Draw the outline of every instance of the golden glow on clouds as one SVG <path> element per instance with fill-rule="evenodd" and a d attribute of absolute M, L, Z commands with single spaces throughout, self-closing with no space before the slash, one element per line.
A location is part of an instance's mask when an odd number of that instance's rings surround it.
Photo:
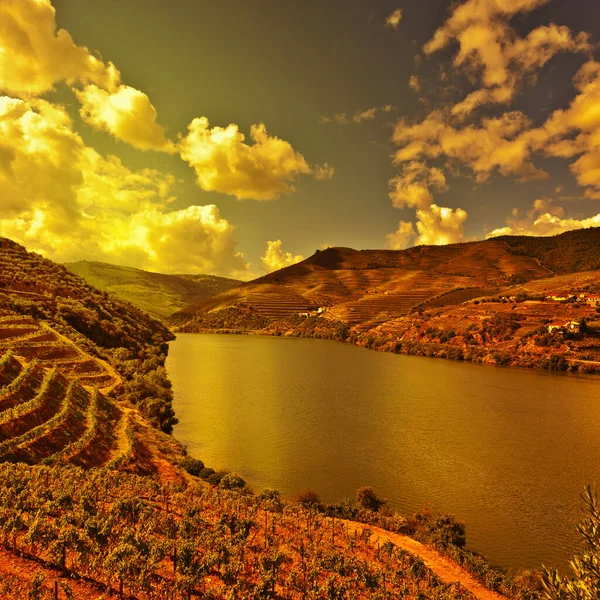
<path fill-rule="evenodd" d="M 107 89 L 112 89 L 120 82 L 120 73 L 112 63 L 105 63 L 98 59 L 85 47 L 76 45 L 68 32 L 64 30 L 56 30 L 55 11 L 49 0 L 0 0 L 2 19 L 0 30 L 0 89 L 9 94 L 19 96 L 39 95 L 52 90 L 56 83 L 93 82 Z"/>
<path fill-rule="evenodd" d="M 410 222 L 400 221 L 397 231 L 386 235 L 386 247 L 393 250 L 400 250 L 408 248 L 414 244 L 415 235 L 415 230 L 413 224 Z"/>
<path fill-rule="evenodd" d="M 122 82 L 118 68 L 95 57 L 86 47 L 76 45 L 67 30 L 56 30 L 55 11 L 49 0 L 0 0 L 3 21 L 0 27 L 0 91 L 8 95 L 0 97 L 0 183 L 3 209 L 0 218 L 0 234 L 12 238 L 61 262 L 88 257 L 164 272 L 203 272 L 242 277 L 248 272 L 248 265 L 232 239 L 235 227 L 222 217 L 214 204 L 171 210 L 174 176 L 151 169 L 130 170 L 115 156 L 104 156 L 84 143 L 64 108 L 37 98 L 61 83 L 69 85 L 79 102 L 81 118 L 92 128 L 105 132 L 139 150 L 151 150 L 179 154 L 194 169 L 198 184 L 203 190 L 221 192 L 242 199 L 271 200 L 294 191 L 298 176 L 309 175 L 321 180 L 331 179 L 335 169 L 328 164 L 312 166 L 286 141 L 268 134 L 264 124 L 251 126 L 252 144 L 247 144 L 237 125 L 209 128 L 206 117 L 194 118 L 187 134 L 174 143 L 167 138 L 148 95 Z M 269 256 L 287 261 L 287 254 L 278 255 L 275 247 Z"/>
<path fill-rule="evenodd" d="M 413 161 L 403 166 L 402 175 L 396 176 L 390 180 L 390 197 L 394 206 L 398 208 L 426 208 L 432 204 L 434 200 L 430 188 L 434 189 L 441 192 L 447 191 L 448 188 L 445 177 L 440 169 L 433 167 L 428 167 L 422 162 Z"/>
<path fill-rule="evenodd" d="M 551 0 L 468 0 L 455 8 L 449 19 L 435 33 L 433 37 L 424 47 L 425 54 L 430 55 L 448 46 L 455 41 L 459 43 L 459 50 L 453 59 L 454 66 L 466 70 L 472 77 L 481 78 L 482 88 L 468 95 L 464 100 L 453 107 L 453 114 L 465 116 L 481 105 L 491 103 L 507 103 L 513 98 L 523 77 L 540 69 L 558 52 L 591 52 L 588 34 L 582 33 L 574 37 L 568 27 L 553 24 L 536 28 L 522 39 L 508 23 L 508 19 L 519 13 L 528 13 Z"/>
<path fill-rule="evenodd" d="M 282 241 L 278 239 L 274 241 L 267 241 L 267 246 L 265 254 L 261 259 L 265 271 L 270 272 L 292 265 L 304 260 L 303 255 L 294 255 L 289 252 L 284 252 L 282 248 Z"/>
<path fill-rule="evenodd" d="M 427 57 L 457 42 L 460 48 L 453 58 L 453 66 L 464 72 L 477 88 L 454 105 L 441 105 L 418 123 L 401 118 L 395 126 L 393 141 L 398 146 L 392 162 L 401 167 L 401 173 L 390 180 L 390 197 L 395 207 L 416 209 L 416 232 L 411 223 L 400 221 L 398 230 L 386 236 L 388 247 L 404 247 L 411 243 L 448 243 L 462 239 L 467 214 L 464 210 L 441 207 L 434 203 L 433 191 L 448 192 L 444 170 L 456 175 L 465 166 L 477 183 L 489 181 L 496 174 L 522 181 L 547 178 L 549 174 L 534 165 L 534 155 L 570 158 L 580 155 L 570 166 L 580 186 L 587 186 L 585 196 L 600 199 L 600 65 L 590 59 L 573 79 L 578 93 L 568 109 L 555 111 L 542 126 L 533 129 L 531 120 L 520 111 L 509 111 L 497 117 L 476 117 L 475 110 L 486 104 L 508 104 L 518 91 L 525 76 L 531 77 L 559 52 L 590 54 L 592 47 L 587 33 L 574 34 L 567 27 L 554 24 L 539 26 L 521 38 L 510 24 L 510 19 L 520 13 L 529 13 L 550 0 L 466 0 L 454 7 L 449 17 L 422 49 Z M 509 225 L 492 233 L 525 232 L 544 234 L 593 224 L 595 218 L 581 221 L 565 218 L 563 209 L 543 210 L 539 202 L 524 220 L 509 219 Z M 409 79 L 409 87 L 418 94 L 422 87 L 420 79 L 415 75 Z"/>
<path fill-rule="evenodd" d="M 352 124 L 350 123 L 359 124 L 365 121 L 371 121 L 375 119 L 377 115 L 382 113 L 384 114 L 389 113 L 395 108 L 391 105 L 382 105 L 384 106 L 373 107 L 353 113 L 355 114 L 341 113 L 337 113 L 331 117 L 325 116 L 321 116 L 318 121 L 323 124 L 334 123 L 341 125 Z"/>
<path fill-rule="evenodd" d="M 0 230 L 3 234 L 59 261 L 78 260 L 83 256 L 165 272 L 215 272 L 237 275 L 243 274 L 247 267 L 242 255 L 236 251 L 232 236 L 233 226 L 221 217 L 217 206 L 193 206 L 177 211 L 169 211 L 170 190 L 175 178 L 154 170 L 131 171 L 115 156 L 104 157 L 86 145 L 72 127 L 72 122 L 65 111 L 43 100 L 27 101 L 0 96 L 0 157 L 10 157 L 1 161 L 0 184 L 3 191 L 3 210 L 0 219 Z"/>
<path fill-rule="evenodd" d="M 179 145 L 181 156 L 195 170 L 198 186 L 207 191 L 217 191 L 235 196 L 237 199 L 274 200 L 282 194 L 289 194 L 295 191 L 294 182 L 299 175 L 314 175 L 320 179 L 332 178 L 333 172 L 331 166 L 313 167 L 308 164 L 302 154 L 296 152 L 289 143 L 275 136 L 270 137 L 264 124 L 251 126 L 252 145 L 245 144 L 245 135 L 239 131 L 237 124 L 230 124 L 226 128 L 218 127 L 209 128 L 208 118 L 202 117 L 193 120 L 190 124 L 188 134 L 181 138 Z"/>
<path fill-rule="evenodd" d="M 567 218 L 562 207 L 553 205 L 551 200 L 539 199 L 534 202 L 532 209 L 521 219 L 518 210 L 514 209 L 512 215 L 507 220 L 507 226 L 493 230 L 486 236 L 489 238 L 504 235 L 530 235 L 543 236 L 556 235 L 571 230 L 592 227 L 600 227 L 600 214 L 584 219 Z"/>
<path fill-rule="evenodd" d="M 177 152 L 174 144 L 166 139 L 164 130 L 157 122 L 157 112 L 146 94 L 126 85 L 121 85 L 112 93 L 92 84 L 85 86 L 82 91 L 77 90 L 76 94 L 81 104 L 80 114 L 87 123 L 96 129 L 105 131 L 136 148 L 143 150 L 151 150 L 171 152 Z"/>
<path fill-rule="evenodd" d="M 386 17 L 385 22 L 385 26 L 393 29 L 398 30 L 400 22 L 401 22 L 403 13 L 402 9 L 395 9 L 390 15 Z"/>

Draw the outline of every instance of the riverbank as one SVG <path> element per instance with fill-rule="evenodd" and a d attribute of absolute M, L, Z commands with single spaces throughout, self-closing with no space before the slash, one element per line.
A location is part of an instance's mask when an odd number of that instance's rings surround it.
<path fill-rule="evenodd" d="M 328 315 L 307 317 L 294 316 L 276 321 L 269 321 L 249 311 L 232 307 L 216 314 L 207 313 L 172 329 L 176 333 L 215 333 L 278 336 L 335 340 L 379 351 L 488 364 L 596 374 L 600 373 L 600 328 L 596 311 L 584 307 L 538 302 L 491 302 L 487 303 L 471 302 L 463 305 L 416 312 L 369 327 L 353 327 Z M 563 321 L 569 317 L 580 324 L 580 331 L 550 332 L 547 323 Z"/>

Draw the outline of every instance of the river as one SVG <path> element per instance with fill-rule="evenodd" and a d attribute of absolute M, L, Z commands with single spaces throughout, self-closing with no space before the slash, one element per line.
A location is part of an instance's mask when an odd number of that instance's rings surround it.
<path fill-rule="evenodd" d="M 369 484 L 401 514 L 409 514 L 428 504 L 467 523 L 467 547 L 482 553 L 493 564 L 510 568 L 539 568 L 542 563 L 563 568 L 579 542 L 574 528 L 581 516 L 579 495 L 586 484 L 600 481 L 600 381 L 596 377 L 497 367 L 376 352 L 330 341 L 250 336 L 180 334 L 170 345 L 167 369 L 174 386 L 174 407 L 180 422 L 173 432 L 192 454 L 214 468 L 239 472 L 257 491 L 265 487 L 279 489 L 285 497 L 293 498 L 299 489 L 315 488 L 325 502 L 354 497 L 357 488 Z"/>

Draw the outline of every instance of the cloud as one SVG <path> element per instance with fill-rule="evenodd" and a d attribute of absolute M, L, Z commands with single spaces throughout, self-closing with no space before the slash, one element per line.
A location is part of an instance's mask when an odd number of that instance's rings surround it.
<path fill-rule="evenodd" d="M 76 90 L 76 94 L 81 104 L 80 114 L 87 123 L 96 129 L 105 131 L 136 148 L 143 150 L 151 150 L 171 152 L 177 152 L 174 144 L 166 139 L 164 130 L 157 122 L 157 112 L 146 94 L 126 85 L 119 85 L 113 93 L 100 88 L 94 84 L 86 85 L 83 90 Z"/>
<path fill-rule="evenodd" d="M 323 166 L 318 166 L 313 169 L 315 178 L 318 180 L 330 180 L 333 178 L 335 171 L 335 167 L 325 162 Z"/>
<path fill-rule="evenodd" d="M 489 238 L 505 235 L 522 235 L 549 236 L 559 234 L 569 230 L 593 227 L 600 227 L 600 213 L 588 218 L 578 219 L 565 217 L 565 212 L 562 207 L 553 205 L 551 201 L 544 199 L 538 199 L 534 203 L 532 208 L 523 218 L 519 218 L 519 211 L 514 208 L 511 216 L 507 220 L 507 226 L 495 229 L 485 237 Z"/>
<path fill-rule="evenodd" d="M 370 121 L 375 119 L 377 115 L 389 113 L 394 110 L 394 106 L 390 105 L 382 105 L 358 111 L 353 114 L 350 114 L 345 112 L 337 113 L 330 117 L 326 116 L 320 116 L 318 120 L 321 124 L 335 123 L 339 125 L 353 124 L 359 124 L 365 121 Z"/>
<path fill-rule="evenodd" d="M 400 221 L 397 231 L 386 235 L 386 247 L 395 250 L 399 250 L 418 245 L 444 245 L 464 241 L 464 223 L 468 217 L 467 212 L 460 208 L 454 210 L 448 207 L 442 207 L 435 204 L 431 204 L 425 207 L 416 210 L 416 232 L 412 222 Z"/>
<path fill-rule="evenodd" d="M 411 222 L 401 221 L 400 220 L 398 228 L 395 232 L 386 235 L 386 247 L 390 249 L 397 250 L 405 249 L 413 245 L 416 234 L 413 224 Z"/>
<path fill-rule="evenodd" d="M 395 9 L 391 14 L 386 17 L 385 22 L 385 26 L 393 29 L 398 30 L 400 22 L 401 22 L 403 13 L 402 9 Z"/>
<path fill-rule="evenodd" d="M 435 33 L 433 38 L 423 46 L 425 54 L 430 55 L 458 41 L 459 49 L 452 61 L 455 67 L 464 69 L 471 78 L 481 82 L 481 87 L 453 108 L 453 114 L 464 117 L 480 105 L 491 103 L 507 103 L 514 97 L 524 76 L 534 74 L 559 52 L 590 52 L 592 48 L 588 34 L 582 33 L 574 36 L 568 27 L 553 24 L 541 26 L 533 30 L 525 37 L 519 37 L 514 29 L 509 26 L 509 19 L 520 13 L 528 13 L 551 0 L 468 0 L 455 7 L 449 18 Z"/>
<path fill-rule="evenodd" d="M 79 260 L 83 256 L 163 272 L 203 272 L 235 276 L 243 274 L 247 267 L 242 254 L 236 250 L 232 234 L 234 227 L 221 217 L 216 206 L 192 206 L 179 210 L 171 210 L 173 176 L 152 169 L 130 170 L 115 156 L 105 157 L 86 145 L 74 130 L 69 116 L 65 110 L 46 101 L 35 99 L 28 101 L 0 96 L 0 185 L 4 207 L 0 218 L 0 235 L 9 237 L 57 261 Z"/>
<path fill-rule="evenodd" d="M 478 182 L 486 181 L 495 172 L 523 181 L 548 177 L 545 172 L 535 167 L 530 160 L 533 142 L 528 133 L 531 122 L 524 114 L 518 111 L 508 112 L 499 117 L 482 119 L 480 126 L 472 125 L 461 127 L 454 127 L 451 123 L 451 115 L 442 110 L 435 110 L 424 121 L 410 126 L 405 120 L 398 121 L 392 139 L 401 148 L 395 153 L 394 162 L 400 164 L 409 161 L 444 158 L 452 160 L 470 168 Z"/>
<path fill-rule="evenodd" d="M 291 253 L 282 251 L 282 241 L 279 239 L 274 241 L 267 241 L 267 248 L 265 254 L 261 259 L 264 269 L 268 272 L 274 271 L 297 263 L 305 259 L 302 255 L 292 255 Z"/>
<path fill-rule="evenodd" d="M 352 119 L 355 123 L 360 123 L 365 120 L 373 120 L 376 114 L 377 108 L 371 108 L 354 115 Z"/>
<path fill-rule="evenodd" d="M 107 89 L 113 89 L 120 82 L 120 73 L 112 63 L 105 63 L 96 57 L 85 47 L 76 45 L 69 33 L 63 29 L 56 30 L 55 10 L 49 0 L 2 0 L 2 25 L 0 29 L 0 90 L 15 96 L 29 97 L 39 95 L 52 90 L 56 83 L 64 81 L 70 84 L 77 82 L 93 82 Z"/>
<path fill-rule="evenodd" d="M 468 217 L 467 212 L 460 208 L 454 209 L 433 204 L 428 207 L 416 211 L 417 220 L 416 227 L 419 234 L 414 245 L 442 245 L 460 242 L 464 240 L 464 223 Z"/>
<path fill-rule="evenodd" d="M 400 208 L 410 207 L 411 208 L 428 208 L 434 201 L 431 189 L 443 192 L 447 190 L 447 185 L 445 177 L 441 170 L 435 167 L 427 167 L 423 162 L 412 161 L 403 167 L 401 174 L 390 179 L 389 184 L 390 189 L 389 193 L 393 206 Z"/>
<path fill-rule="evenodd" d="M 302 154 L 294 150 L 288 142 L 269 135 L 264 124 L 252 125 L 251 130 L 252 145 L 245 144 L 245 137 L 239 130 L 237 125 L 231 124 L 225 128 L 217 127 L 210 129 L 208 119 L 202 117 L 194 119 L 190 124 L 188 134 L 180 139 L 179 147 L 181 156 L 195 170 L 197 183 L 203 190 L 220 192 L 234 196 L 239 199 L 272 200 L 277 198 L 282 194 L 289 194 L 295 191 L 294 181 L 301 175 L 313 175 L 320 179 L 327 178 L 334 173 L 329 165 L 314 167 L 308 164 Z"/>
<path fill-rule="evenodd" d="M 418 75 L 412 75 L 409 79 L 409 88 L 415 92 L 415 93 L 419 93 L 421 91 L 421 87 L 422 87 L 421 81 Z"/>

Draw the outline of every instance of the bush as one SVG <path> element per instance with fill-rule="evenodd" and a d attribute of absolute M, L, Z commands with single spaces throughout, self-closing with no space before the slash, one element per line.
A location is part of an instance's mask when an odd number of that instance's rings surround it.
<path fill-rule="evenodd" d="M 312 506 L 320 504 L 320 498 L 316 490 L 312 489 L 303 489 L 298 492 L 296 498 L 297 502 L 306 506 Z"/>
<path fill-rule="evenodd" d="M 200 473 L 200 477 L 205 480 L 208 480 L 214 473 L 215 475 L 215 470 L 209 467 L 206 467 L 202 469 Z"/>
<path fill-rule="evenodd" d="M 454 545 L 458 547 L 463 547 L 466 543 L 466 532 L 464 523 L 456 521 L 454 517 L 429 510 L 424 510 L 417 513 L 407 521 L 407 527 L 409 534 L 424 542 L 434 544 L 439 544 L 443 546 Z"/>
<path fill-rule="evenodd" d="M 377 497 L 373 488 L 371 487 L 362 487 L 357 490 L 356 497 L 357 503 L 360 508 L 377 512 L 387 501 Z"/>
<path fill-rule="evenodd" d="M 588 486 L 582 496 L 586 509 L 586 517 L 578 527 L 583 542 L 581 555 L 575 557 L 569 565 L 573 575 L 569 577 L 560 575 L 555 569 L 543 568 L 542 581 L 544 589 L 544 597 L 550 600 L 594 600 L 600 597 L 600 579 L 597 575 L 600 561 L 600 507 L 597 494 Z"/>
<path fill-rule="evenodd" d="M 219 487 L 230 490 L 237 489 L 241 489 L 246 486 L 246 482 L 242 477 L 235 473 L 225 473 L 222 477 L 219 483 Z"/>
<path fill-rule="evenodd" d="M 181 467 L 188 473 L 196 477 L 201 477 L 202 471 L 206 468 L 202 461 L 189 456 L 185 456 L 180 462 Z"/>

